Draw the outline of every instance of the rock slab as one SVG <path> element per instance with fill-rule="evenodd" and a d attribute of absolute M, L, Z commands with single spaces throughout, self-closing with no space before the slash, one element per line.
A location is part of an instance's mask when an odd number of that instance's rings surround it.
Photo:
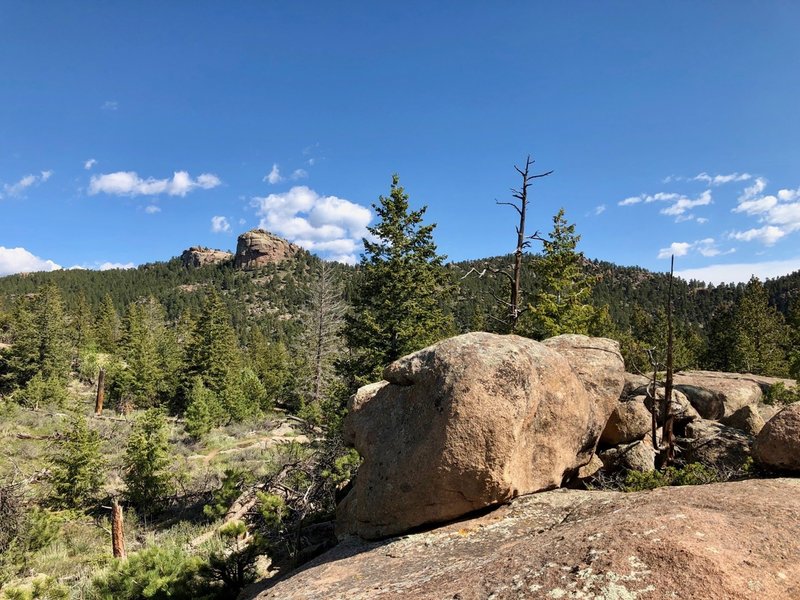
<path fill-rule="evenodd" d="M 389 536 L 418 526 L 450 520 L 524 494 L 554 488 L 588 462 L 622 388 L 624 376 L 622 359 L 615 342 L 575 336 L 574 346 L 565 338 L 549 346 L 523 337 L 470 333 L 445 340 L 399 360 L 385 368 L 385 381 L 362 388 L 351 400 L 344 426 L 345 441 L 357 449 L 364 459 L 352 489 L 337 509 L 337 534 L 349 533 L 372 539 Z"/>
<path fill-rule="evenodd" d="M 560 490 L 522 497 L 486 515 L 430 531 L 378 542 L 366 542 L 349 538 L 296 573 L 268 587 L 248 590 L 243 597 L 276 600 L 458 599 L 463 600 L 577 598 L 661 600 L 755 600 L 800 598 L 800 479 L 771 479 L 696 486 L 674 487 L 636 493 Z"/>

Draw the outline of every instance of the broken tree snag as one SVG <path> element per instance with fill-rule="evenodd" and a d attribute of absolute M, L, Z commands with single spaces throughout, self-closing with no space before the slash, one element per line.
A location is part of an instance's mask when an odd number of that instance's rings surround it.
<path fill-rule="evenodd" d="M 673 285 L 674 263 L 674 254 L 671 258 L 671 267 L 669 277 L 667 308 L 667 318 L 668 332 L 666 360 L 665 390 L 664 397 L 664 423 L 663 438 L 666 444 L 666 465 L 672 464 L 674 460 L 674 443 L 673 426 L 674 416 L 672 412 L 672 404 L 671 400 L 673 388 L 674 363 L 673 356 L 674 339 L 673 318 Z"/>
<path fill-rule="evenodd" d="M 114 558 L 126 559 L 126 554 L 124 538 L 123 513 L 122 508 L 115 498 L 112 503 L 112 549 Z"/>
<path fill-rule="evenodd" d="M 525 249 L 529 247 L 532 239 L 541 240 L 538 231 L 527 237 L 525 233 L 527 208 L 529 202 L 528 191 L 533 179 L 549 176 L 553 171 L 532 175 L 530 169 L 534 162 L 529 155 L 526 160 L 524 168 L 514 167 L 522 178 L 522 186 L 518 189 L 512 188 L 512 196 L 518 202 L 495 202 L 499 205 L 509 205 L 519 213 L 519 223 L 516 228 L 517 238 L 512 275 L 508 275 L 511 280 L 510 300 L 508 304 L 508 327 L 511 333 L 515 331 L 518 319 L 523 311 L 522 306 L 521 287 L 522 260 Z"/>
<path fill-rule="evenodd" d="M 105 370 L 102 368 L 100 368 L 98 376 L 97 391 L 96 396 L 95 415 L 98 416 L 102 415 L 104 400 L 104 386 Z"/>

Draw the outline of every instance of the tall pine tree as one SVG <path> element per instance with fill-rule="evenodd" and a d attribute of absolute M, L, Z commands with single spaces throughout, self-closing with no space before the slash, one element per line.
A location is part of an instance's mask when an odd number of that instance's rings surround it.
<path fill-rule="evenodd" d="M 444 256 L 439 254 L 432 235 L 436 224 L 422 225 L 426 207 L 410 211 L 408 196 L 400 185 L 398 176 L 394 174 L 389 197 L 380 196 L 378 204 L 372 204 L 380 221 L 368 229 L 373 239 L 364 239 L 365 250 L 360 263 L 360 276 L 353 300 L 353 309 L 346 319 L 345 337 L 352 354 L 348 363 L 353 382 L 359 384 L 378 378 L 384 366 L 402 356 L 432 343 L 453 332 L 446 306 L 451 300 L 453 284 L 443 265 Z"/>

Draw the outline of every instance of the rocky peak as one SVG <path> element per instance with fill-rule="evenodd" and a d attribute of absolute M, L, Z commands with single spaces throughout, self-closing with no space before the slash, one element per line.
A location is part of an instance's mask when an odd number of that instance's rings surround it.
<path fill-rule="evenodd" d="M 229 260 L 233 255 L 226 251 L 199 246 L 194 246 L 184 251 L 181 255 L 181 259 L 185 267 L 201 267 L 210 264 L 215 264 Z"/>
<path fill-rule="evenodd" d="M 262 229 L 255 229 L 239 235 L 234 264 L 236 268 L 248 270 L 257 269 L 269 264 L 276 263 L 292 258 L 301 251 L 300 247 L 272 234 Z"/>

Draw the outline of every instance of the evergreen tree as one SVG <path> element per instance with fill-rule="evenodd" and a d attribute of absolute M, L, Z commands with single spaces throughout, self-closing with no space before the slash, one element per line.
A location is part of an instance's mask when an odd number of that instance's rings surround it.
<path fill-rule="evenodd" d="M 43 288 L 36 299 L 36 307 L 35 311 L 37 332 L 39 337 L 39 369 L 44 379 L 66 382 L 70 371 L 70 349 L 68 333 L 66 325 L 63 301 L 58 287 L 51 283 Z"/>
<path fill-rule="evenodd" d="M 128 440 L 124 461 L 124 470 L 123 479 L 126 485 L 125 497 L 137 510 L 146 515 L 157 511 L 172 492 L 172 480 L 170 469 L 172 461 L 170 452 L 168 424 L 163 412 L 158 409 L 150 409 L 137 418 Z"/>
<path fill-rule="evenodd" d="M 186 432 L 193 438 L 199 439 L 217 425 L 222 411 L 219 401 L 215 394 L 205 386 L 201 377 L 194 376 L 187 400 L 187 407 L 184 415 Z"/>
<path fill-rule="evenodd" d="M 23 386 L 35 376 L 39 370 L 40 353 L 39 348 L 40 342 L 35 315 L 31 308 L 29 299 L 22 297 L 16 300 L 12 311 L 10 333 L 12 344 L 11 348 L 0 354 L 0 380 L 3 389 L 10 390 Z"/>
<path fill-rule="evenodd" d="M 71 327 L 73 344 L 77 351 L 92 347 L 94 343 L 94 326 L 92 312 L 83 290 L 81 290 L 78 295 L 75 308 L 72 314 Z"/>
<path fill-rule="evenodd" d="M 354 383 L 362 383 L 378 378 L 384 366 L 402 356 L 435 342 L 453 331 L 446 308 L 451 300 L 452 284 L 443 264 L 444 256 L 438 254 L 432 235 L 435 225 L 422 225 L 426 207 L 415 211 L 409 209 L 408 196 L 400 185 L 398 176 L 394 174 L 389 197 L 381 197 L 373 207 L 379 219 L 377 225 L 367 228 L 373 239 L 364 239 L 365 250 L 360 263 L 361 275 L 354 293 L 352 312 L 347 316 L 344 333 L 351 353 L 346 365 Z"/>
<path fill-rule="evenodd" d="M 734 345 L 732 351 L 732 369 L 736 371 L 779 376 L 788 374 L 786 347 L 788 340 L 788 331 L 783 316 L 773 307 L 769 306 L 767 293 L 758 278 L 752 277 L 746 287 L 743 295 L 734 312 L 732 327 L 734 335 Z"/>
<path fill-rule="evenodd" d="M 96 321 L 95 332 L 98 347 L 102 352 L 112 353 L 116 352 L 121 332 L 121 326 L 120 319 L 110 295 L 106 294 L 102 301 Z"/>
<path fill-rule="evenodd" d="M 543 255 L 534 263 L 534 271 L 539 283 L 539 291 L 535 294 L 533 302 L 524 318 L 523 332 L 532 337 L 542 339 L 566 333 L 588 334 L 595 317 L 595 309 L 590 303 L 593 282 L 583 267 L 584 257 L 575 249 L 581 237 L 575 234 L 575 225 L 566 222 L 563 207 L 553 218 L 554 225 L 548 240 L 543 240 Z"/>
<path fill-rule="evenodd" d="M 282 342 L 269 342 L 259 327 L 252 327 L 250 334 L 250 339 L 248 345 L 248 354 L 251 367 L 264 387 L 265 392 L 261 407 L 263 411 L 269 411 L 278 403 L 285 406 L 292 378 L 289 353 Z"/>
<path fill-rule="evenodd" d="M 52 467 L 50 480 L 53 488 L 52 498 L 57 506 L 68 508 L 84 508 L 93 500 L 104 480 L 104 461 L 100 451 L 101 441 L 98 432 L 89 428 L 86 418 L 81 415 L 76 417 L 51 456 Z"/>
<path fill-rule="evenodd" d="M 229 312 L 216 291 L 211 291 L 206 297 L 188 352 L 189 365 L 188 372 L 189 376 L 199 375 L 207 387 L 217 394 L 222 392 L 228 381 L 229 373 L 238 373 L 241 365 L 241 355 Z"/>

